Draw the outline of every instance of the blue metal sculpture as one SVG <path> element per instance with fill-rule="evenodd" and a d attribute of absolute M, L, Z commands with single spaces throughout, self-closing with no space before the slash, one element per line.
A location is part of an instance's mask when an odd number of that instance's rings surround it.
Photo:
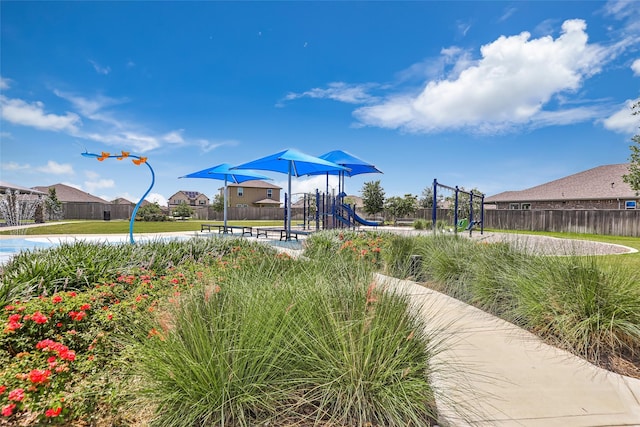
<path fill-rule="evenodd" d="M 133 163 L 138 166 L 144 163 L 149 169 L 152 177 L 151 184 L 147 190 L 137 203 L 132 213 L 130 221 L 129 232 L 130 242 L 131 244 L 135 243 L 133 236 L 133 227 L 138 209 L 155 184 L 155 172 L 147 161 L 147 157 L 143 157 L 131 154 L 128 152 L 122 151 L 120 155 L 111 155 L 107 152 L 102 152 L 100 154 L 85 152 L 81 155 L 85 157 L 95 158 L 99 161 L 103 161 L 108 158 L 115 158 L 118 160 L 122 160 L 126 158 L 132 158 Z"/>

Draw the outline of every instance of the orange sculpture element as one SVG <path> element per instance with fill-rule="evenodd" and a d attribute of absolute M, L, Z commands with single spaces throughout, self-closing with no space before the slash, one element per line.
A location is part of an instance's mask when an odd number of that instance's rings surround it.
<path fill-rule="evenodd" d="M 130 153 L 131 152 L 128 152 L 122 151 L 121 157 L 118 157 L 117 160 L 123 160 L 125 158 L 129 157 Z"/>
<path fill-rule="evenodd" d="M 138 159 L 132 159 L 132 161 L 135 165 L 139 165 L 143 163 L 146 163 L 147 159 L 147 157 L 141 157 Z"/>
<path fill-rule="evenodd" d="M 110 156 L 110 153 L 106 152 L 102 152 L 100 157 L 97 157 L 98 162 L 99 161 L 103 161 Z"/>

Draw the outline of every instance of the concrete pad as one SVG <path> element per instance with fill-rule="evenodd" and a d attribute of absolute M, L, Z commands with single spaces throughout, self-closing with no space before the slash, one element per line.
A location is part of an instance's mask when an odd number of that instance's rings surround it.
<path fill-rule="evenodd" d="M 443 339 L 441 350 L 433 359 L 435 370 L 432 377 L 437 393 L 437 404 L 446 426 L 513 426 L 552 427 L 640 426 L 640 381 L 601 369 L 567 352 L 543 343 L 538 337 L 511 324 L 452 298 L 414 283 L 378 275 L 378 280 L 393 291 L 411 295 L 416 309 L 428 319 L 428 331 Z"/>

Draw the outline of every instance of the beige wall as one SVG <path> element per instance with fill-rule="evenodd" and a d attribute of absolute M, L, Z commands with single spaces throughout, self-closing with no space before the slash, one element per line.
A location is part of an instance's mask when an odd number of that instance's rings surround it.
<path fill-rule="evenodd" d="M 269 198 L 275 201 L 280 201 L 280 189 L 274 188 L 270 189 L 264 188 L 259 188 L 237 187 L 228 187 L 228 207 L 237 207 L 238 204 L 245 205 L 248 207 L 252 207 L 255 202 L 264 199 Z M 243 197 L 238 196 L 238 188 L 243 188 Z M 271 190 L 272 195 L 268 198 L 268 190 Z"/>

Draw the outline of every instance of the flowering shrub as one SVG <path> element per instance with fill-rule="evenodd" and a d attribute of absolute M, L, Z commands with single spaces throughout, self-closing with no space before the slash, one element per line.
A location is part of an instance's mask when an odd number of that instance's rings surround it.
<path fill-rule="evenodd" d="M 95 284 L 93 289 L 80 292 L 60 292 L 48 297 L 41 296 L 25 302 L 17 301 L 2 308 L 0 315 L 0 404 L 1 418 L 16 421 L 21 417 L 37 416 L 38 422 L 65 422 L 85 412 L 81 405 L 94 405 L 98 402 L 82 402 L 82 396 L 77 396 L 73 393 L 88 376 L 114 368 L 118 358 L 118 349 L 108 340 L 109 334 L 137 316 L 145 316 L 156 310 L 161 301 L 173 299 L 202 279 L 202 275 L 196 273 L 189 275 L 173 270 L 171 275 L 156 277 L 153 272 L 142 270 L 137 274 L 118 275 L 114 280 Z M 100 399 L 100 392 L 108 394 L 108 388 L 104 387 L 96 392 L 95 400 Z"/>

